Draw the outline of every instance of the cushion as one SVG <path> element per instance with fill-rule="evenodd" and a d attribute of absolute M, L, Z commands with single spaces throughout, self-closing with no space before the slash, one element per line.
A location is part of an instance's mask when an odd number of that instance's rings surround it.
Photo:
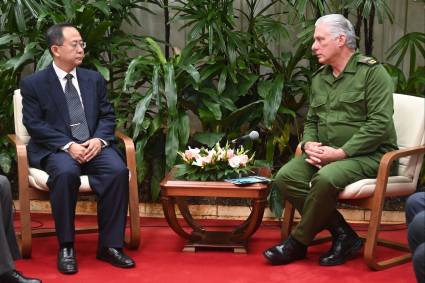
<path fill-rule="evenodd" d="M 47 185 L 47 181 L 49 177 L 49 176 L 45 171 L 35 168 L 31 168 L 30 166 L 28 175 L 29 177 L 29 182 L 30 186 L 34 187 L 40 190 L 46 191 L 50 191 Z M 79 190 L 81 192 L 92 192 L 92 189 L 90 188 L 88 176 L 84 175 L 80 177 L 81 181 L 81 184 Z"/>
<path fill-rule="evenodd" d="M 372 196 L 375 189 L 376 179 L 362 179 L 345 187 L 345 189 L 341 192 L 338 197 L 340 199 L 353 199 L 366 198 Z M 388 178 L 388 182 L 385 196 L 397 196 L 408 195 L 412 193 L 416 190 L 416 183 L 411 178 L 403 176 L 391 176 Z"/>

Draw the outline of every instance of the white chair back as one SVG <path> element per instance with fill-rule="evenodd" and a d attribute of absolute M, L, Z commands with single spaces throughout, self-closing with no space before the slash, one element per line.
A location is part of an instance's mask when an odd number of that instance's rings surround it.
<path fill-rule="evenodd" d="M 424 98 L 400 94 L 395 93 L 394 96 L 394 114 L 393 118 L 397 135 L 397 141 L 400 149 L 418 146 L 425 144 L 425 100 Z M 416 155 L 409 157 L 399 159 L 399 166 L 398 175 L 408 177 L 412 179 L 415 184 L 420 172 L 423 159 L 423 154 L 421 155 Z"/>
<path fill-rule="evenodd" d="M 18 89 L 14 91 L 13 99 L 14 115 L 15 134 L 20 140 L 26 144 L 30 141 L 30 137 L 22 121 L 22 97 L 19 89 Z"/>

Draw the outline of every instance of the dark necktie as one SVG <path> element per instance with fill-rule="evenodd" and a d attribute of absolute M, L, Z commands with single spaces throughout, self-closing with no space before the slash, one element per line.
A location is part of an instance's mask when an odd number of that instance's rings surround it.
<path fill-rule="evenodd" d="M 77 91 L 72 82 L 73 75 L 68 73 L 65 77 L 67 80 L 65 87 L 65 95 L 69 112 L 71 132 L 73 137 L 80 141 L 84 141 L 88 140 L 90 136 L 88 127 L 83 107 L 81 102 Z"/>

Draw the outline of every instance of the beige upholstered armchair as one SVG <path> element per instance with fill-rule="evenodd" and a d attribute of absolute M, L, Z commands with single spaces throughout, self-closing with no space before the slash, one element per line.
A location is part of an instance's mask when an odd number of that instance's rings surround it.
<path fill-rule="evenodd" d="M 31 228 L 31 215 L 30 200 L 45 200 L 49 199 L 49 190 L 46 183 L 49 176 L 46 172 L 38 169 L 29 167 L 28 163 L 26 146 L 30 137 L 25 127 L 22 122 L 22 98 L 19 90 L 15 90 L 13 97 L 14 114 L 15 134 L 8 135 L 9 139 L 16 145 L 19 189 L 19 199 L 20 231 L 17 233 L 20 240 L 21 251 L 24 258 L 28 258 L 31 256 L 32 242 L 32 237 L 38 237 L 51 235 L 55 235 L 55 229 L 50 229 L 37 230 Z M 139 199 L 137 181 L 135 154 L 134 143 L 130 138 L 118 131 L 115 136 L 124 143 L 126 160 L 127 166 L 130 172 L 129 193 L 129 231 L 126 235 L 125 243 L 128 248 L 137 249 L 140 241 L 140 236 L 139 209 L 138 211 Z M 88 176 L 81 176 L 80 194 L 91 194 L 92 192 L 88 180 Z M 77 233 L 82 233 L 97 232 L 97 227 L 84 227 L 75 229 Z"/>
<path fill-rule="evenodd" d="M 383 156 L 380 163 L 378 174 L 376 179 L 364 179 L 348 185 L 339 195 L 339 201 L 362 207 L 371 210 L 364 251 L 364 259 L 366 263 L 371 269 L 380 270 L 409 261 L 412 257 L 406 244 L 379 239 L 378 234 L 380 230 L 382 211 L 385 197 L 402 196 L 412 194 L 416 189 L 425 151 L 425 99 L 423 98 L 399 94 L 394 94 L 394 121 L 397 135 L 399 150 L 389 152 Z M 282 228 L 282 239 L 286 239 L 290 235 L 294 214 L 294 208 L 289 202 L 285 202 L 284 218 Z M 404 254 L 396 257 L 380 261 L 376 260 L 376 245 L 380 245 L 400 250 L 405 252 Z M 391 165 L 397 158 L 399 161 L 398 176 L 389 176 Z"/>

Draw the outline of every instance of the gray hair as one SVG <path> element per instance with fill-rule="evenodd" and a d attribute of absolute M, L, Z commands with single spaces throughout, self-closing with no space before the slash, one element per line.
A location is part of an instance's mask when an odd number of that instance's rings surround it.
<path fill-rule="evenodd" d="M 329 28 L 331 35 L 335 38 L 341 34 L 344 34 L 346 37 L 346 46 L 352 49 L 357 49 L 356 37 L 355 33 L 354 28 L 351 22 L 342 15 L 340 14 L 331 14 L 320 17 L 315 24 L 316 28 L 319 24 L 326 23 Z"/>

